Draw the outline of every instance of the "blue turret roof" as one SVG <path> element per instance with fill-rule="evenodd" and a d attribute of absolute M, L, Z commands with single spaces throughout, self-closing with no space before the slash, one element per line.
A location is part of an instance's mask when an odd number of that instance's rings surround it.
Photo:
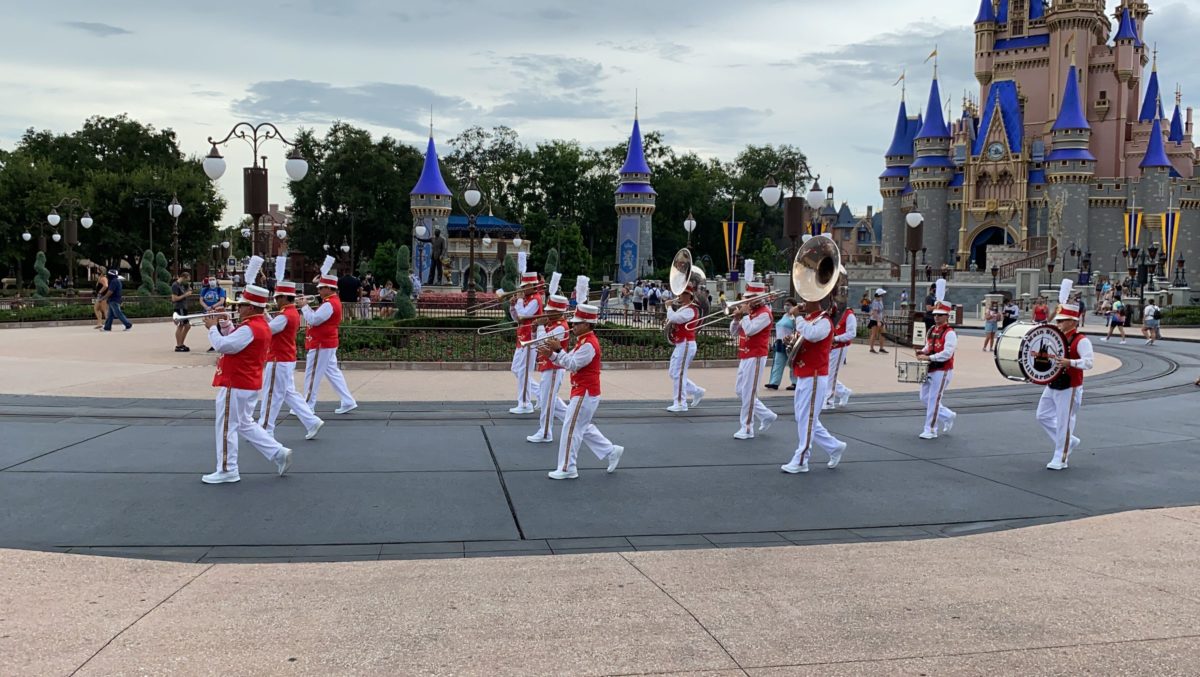
<path fill-rule="evenodd" d="M 950 134 L 945 122 L 937 79 L 935 78 L 932 82 L 924 124 L 916 138 L 920 139 L 931 138 L 950 138 Z"/>
<path fill-rule="evenodd" d="M 643 140 L 638 119 L 635 117 L 633 128 L 629 143 L 626 161 L 620 171 L 621 174 L 650 174 L 651 172 L 644 155 Z"/>
<path fill-rule="evenodd" d="M 975 21 L 976 24 L 988 22 L 996 22 L 996 16 L 993 0 L 981 0 L 980 10 Z"/>
<path fill-rule="evenodd" d="M 417 194 L 451 196 L 451 192 L 441 175 L 439 161 L 434 140 L 431 134 L 429 139 L 422 172 L 419 179 L 410 194 Z"/>
<path fill-rule="evenodd" d="M 900 105 L 892 142 L 886 153 L 886 157 L 901 156 L 911 156 L 913 153 L 913 147 L 912 138 L 909 132 L 909 122 L 906 109 L 906 104 L 903 100 Z"/>
<path fill-rule="evenodd" d="M 1152 168 L 1168 168 L 1172 167 L 1166 154 L 1163 141 L 1161 125 L 1159 119 L 1155 118 L 1153 122 L 1151 133 L 1147 150 L 1144 158 L 1138 167 L 1143 169 Z"/>
<path fill-rule="evenodd" d="M 997 14 L 997 22 L 1000 24 L 1007 24 L 1009 15 L 1009 0 L 999 0 Z"/>
<path fill-rule="evenodd" d="M 1029 18 L 1032 20 L 1043 18 L 1045 13 L 1045 6 L 1042 0 L 1030 0 Z"/>
<path fill-rule="evenodd" d="M 1138 48 L 1144 45 L 1137 33 L 1136 27 L 1131 14 L 1126 7 L 1122 10 L 1122 14 L 1119 25 L 1118 31 L 1115 37 L 1115 41 L 1132 40 Z"/>
<path fill-rule="evenodd" d="M 990 87 L 987 101 L 976 140 L 971 155 L 978 156 L 984 151 L 994 118 L 999 115 L 1003 123 L 1007 142 L 1012 153 L 1019 153 L 1022 149 L 1022 138 L 1023 124 L 1016 83 L 1010 80 L 992 82 Z"/>
<path fill-rule="evenodd" d="M 1138 120 L 1140 122 L 1147 122 L 1153 119 L 1161 119 L 1165 117 L 1162 110 L 1161 103 L 1161 96 L 1157 72 L 1155 69 L 1151 74 L 1142 108 Z"/>
<path fill-rule="evenodd" d="M 1168 140 L 1177 144 L 1182 144 L 1184 141 L 1184 127 L 1179 104 L 1177 103 L 1174 110 L 1171 122 L 1170 131 Z"/>
<path fill-rule="evenodd" d="M 1083 112 L 1078 89 L 1077 71 L 1075 65 L 1071 65 L 1068 72 L 1067 80 L 1062 99 L 1062 104 L 1056 121 L 1051 131 L 1076 130 L 1085 130 L 1091 128 Z"/>

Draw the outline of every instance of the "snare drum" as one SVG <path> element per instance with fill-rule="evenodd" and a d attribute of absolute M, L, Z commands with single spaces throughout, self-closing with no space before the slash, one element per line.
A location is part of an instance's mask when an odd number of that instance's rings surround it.
<path fill-rule="evenodd" d="M 898 375 L 898 382 L 905 383 L 916 383 L 920 384 L 925 383 L 928 379 L 928 362 L 918 361 L 914 362 L 897 362 Z"/>
<path fill-rule="evenodd" d="M 1059 375 L 1062 369 L 1053 359 L 1066 354 L 1066 338 L 1055 325 L 1018 322 L 1009 325 L 997 339 L 994 348 L 995 363 L 1002 376 L 1010 380 L 1045 385 Z"/>

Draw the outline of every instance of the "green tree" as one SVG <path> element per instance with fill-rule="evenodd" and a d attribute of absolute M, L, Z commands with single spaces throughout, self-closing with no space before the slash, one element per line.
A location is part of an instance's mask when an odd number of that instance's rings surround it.
<path fill-rule="evenodd" d="M 401 245 L 396 251 L 394 269 L 398 291 L 394 301 L 398 319 L 409 319 L 416 316 L 416 309 L 412 302 L 413 287 L 411 279 L 411 251 L 407 245 Z"/>
<path fill-rule="evenodd" d="M 154 256 L 155 270 L 155 294 L 163 296 L 170 295 L 171 291 L 171 282 L 172 278 L 167 259 L 164 253 L 160 251 Z"/>
<path fill-rule="evenodd" d="M 754 259 L 756 271 L 760 273 L 773 272 L 786 272 L 784 262 L 784 257 L 772 239 L 768 238 L 764 238 L 757 250 L 745 256 L 745 258 Z"/>
<path fill-rule="evenodd" d="M 374 274 L 379 285 L 383 285 L 389 280 L 398 284 L 400 280 L 391 278 L 391 274 L 398 274 L 395 264 L 397 253 L 396 244 L 391 240 L 386 240 L 376 248 L 370 263 L 370 271 Z"/>
<path fill-rule="evenodd" d="M 50 273 L 46 266 L 46 256 L 44 252 L 39 251 L 36 257 L 34 267 L 36 272 L 35 283 L 35 296 L 42 297 L 48 296 L 49 292 L 49 285 Z"/>

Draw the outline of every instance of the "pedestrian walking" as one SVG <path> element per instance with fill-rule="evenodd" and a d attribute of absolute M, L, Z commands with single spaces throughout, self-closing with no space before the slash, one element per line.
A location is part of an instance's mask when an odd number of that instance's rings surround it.
<path fill-rule="evenodd" d="M 184 272 L 177 275 L 171 286 L 171 298 L 174 313 L 181 315 L 187 315 L 187 299 L 193 295 L 190 283 L 190 273 Z M 190 352 L 190 348 L 186 344 L 186 339 L 191 327 L 190 320 L 176 320 L 175 337 L 176 344 L 174 352 Z"/>
<path fill-rule="evenodd" d="M 800 311 L 795 299 L 789 298 L 783 302 L 783 315 L 775 325 L 775 340 L 773 346 L 772 368 L 768 383 L 763 387 L 773 390 L 778 390 L 781 385 L 784 371 L 788 371 L 791 383 L 787 390 L 795 390 L 796 379 L 794 373 L 788 367 L 786 340 L 796 333 L 796 316 Z M 870 304 L 868 300 L 868 309 Z"/>
<path fill-rule="evenodd" d="M 103 269 L 97 269 L 97 273 L 93 297 L 93 308 L 96 319 L 95 330 L 103 330 L 108 308 L 107 296 L 108 280 Z"/>
<path fill-rule="evenodd" d="M 103 328 L 106 332 L 111 331 L 113 320 L 118 319 L 123 323 L 126 332 L 131 330 L 133 325 L 125 315 L 122 309 L 123 295 L 123 282 L 115 269 L 107 271 L 108 284 L 104 299 L 106 300 L 108 310 Z"/>
<path fill-rule="evenodd" d="M 1100 339 L 1105 342 L 1112 338 L 1115 329 L 1119 331 L 1121 345 L 1126 343 L 1125 325 L 1127 317 L 1127 308 L 1121 299 L 1120 293 L 1114 293 L 1111 310 L 1108 316 L 1108 330 L 1106 335 Z"/>
<path fill-rule="evenodd" d="M 871 353 L 885 353 L 889 352 L 884 348 L 883 335 L 883 327 L 884 311 L 883 298 L 887 291 L 881 288 L 875 290 L 874 300 L 870 307 L 870 311 L 868 324 L 869 334 L 869 347 Z M 878 350 L 875 349 L 878 344 Z"/>
<path fill-rule="evenodd" d="M 1143 323 L 1142 334 L 1145 339 L 1145 345 L 1154 345 L 1159 336 L 1159 332 L 1161 316 L 1161 309 L 1151 301 L 1147 301 L 1147 304 L 1143 308 Z"/>

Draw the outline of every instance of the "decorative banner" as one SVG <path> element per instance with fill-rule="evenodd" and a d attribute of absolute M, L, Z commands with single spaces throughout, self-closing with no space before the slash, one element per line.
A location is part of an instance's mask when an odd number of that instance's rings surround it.
<path fill-rule="evenodd" d="M 640 217 L 627 215 L 619 218 L 617 243 L 618 251 L 618 270 L 617 281 L 622 284 L 638 282 L 639 276 L 639 239 L 641 227 Z"/>
<path fill-rule="evenodd" d="M 1144 215 L 1140 213 L 1127 212 L 1124 216 L 1124 225 L 1125 245 L 1126 249 L 1131 249 L 1139 246 L 1140 240 L 1140 236 Z"/>
<path fill-rule="evenodd" d="M 722 224 L 728 266 L 727 270 L 732 273 L 737 272 L 736 259 L 740 246 L 740 240 L 742 235 L 745 222 L 727 221 L 723 221 Z"/>
<path fill-rule="evenodd" d="M 1163 215 L 1162 238 L 1162 242 L 1163 250 L 1166 255 L 1167 267 L 1169 271 L 1176 261 L 1174 257 L 1176 249 L 1179 230 L 1179 211 L 1169 211 Z"/>

